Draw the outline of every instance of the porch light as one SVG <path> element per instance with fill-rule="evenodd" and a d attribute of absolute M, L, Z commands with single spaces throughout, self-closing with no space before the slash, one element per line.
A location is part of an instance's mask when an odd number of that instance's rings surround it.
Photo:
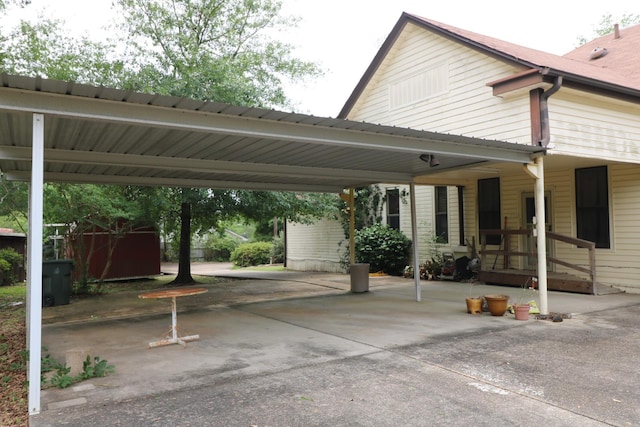
<path fill-rule="evenodd" d="M 421 154 L 419 157 L 421 160 L 429 164 L 429 167 L 435 167 L 439 165 L 440 164 L 439 162 L 433 155 L 429 154 Z"/>

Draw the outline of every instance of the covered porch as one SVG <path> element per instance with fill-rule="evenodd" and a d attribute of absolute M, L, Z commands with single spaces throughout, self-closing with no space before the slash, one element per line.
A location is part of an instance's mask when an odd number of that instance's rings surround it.
<path fill-rule="evenodd" d="M 480 247 L 481 267 L 477 277 L 479 281 L 490 284 L 518 287 L 531 286 L 531 279 L 539 277 L 536 269 L 538 254 L 532 242 L 534 233 L 532 229 L 501 229 L 499 230 L 480 230 Z M 559 245 L 570 245 L 580 249 L 583 258 L 579 264 L 566 261 L 547 254 L 546 258 L 547 266 L 547 290 L 570 292 L 595 295 L 601 295 L 622 292 L 614 287 L 597 283 L 596 269 L 596 246 L 594 242 L 563 235 L 558 233 L 546 231 L 547 247 L 555 247 Z M 499 236 L 501 243 L 499 249 L 490 249 L 487 244 L 487 236 Z"/>

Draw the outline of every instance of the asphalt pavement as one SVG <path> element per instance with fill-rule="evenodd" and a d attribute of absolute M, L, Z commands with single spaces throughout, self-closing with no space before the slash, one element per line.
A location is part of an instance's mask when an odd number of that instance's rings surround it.
<path fill-rule="evenodd" d="M 566 317 L 562 322 L 536 319 L 533 314 L 528 321 L 514 320 L 514 316 L 468 315 L 464 300 L 471 292 L 478 295 L 501 293 L 516 297 L 520 289 L 442 281 L 421 281 L 421 302 L 416 302 L 413 280 L 394 277 L 370 277 L 370 292 L 351 293 L 349 275 L 290 272 L 242 272 L 202 264 L 193 268 L 194 274 L 211 274 L 242 279 L 208 287 L 208 294 L 178 298 L 178 321 L 181 333 L 201 335 L 199 340 L 180 345 L 148 349 L 147 344 L 165 331 L 171 319 L 166 301 L 141 301 L 135 294 L 116 300 L 101 299 L 92 316 L 71 304 L 49 316 L 50 323 L 43 326 L 43 343 L 51 354 L 62 359 L 69 350 L 81 350 L 107 360 L 116 367 L 113 375 L 84 381 L 69 389 L 43 389 L 41 414 L 30 417 L 30 426 L 328 426 L 446 426 L 469 425 L 568 426 L 640 426 L 640 377 L 637 366 L 640 349 L 640 295 L 622 294 L 595 296 L 549 292 L 549 309 Z"/>

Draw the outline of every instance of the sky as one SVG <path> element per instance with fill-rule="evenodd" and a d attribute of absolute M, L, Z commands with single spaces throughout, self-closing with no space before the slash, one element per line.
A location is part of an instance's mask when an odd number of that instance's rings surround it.
<path fill-rule="evenodd" d="M 576 48 L 578 37 L 594 38 L 594 31 L 603 16 L 610 14 L 616 19 L 626 14 L 640 15 L 640 3 L 636 0 L 610 0 L 606 2 L 586 2 L 582 0 L 539 0 L 534 3 L 522 4 L 516 9 L 513 0 L 320 0 L 282 0 L 282 14 L 300 17 L 299 26 L 282 33 L 281 40 L 295 46 L 294 55 L 302 59 L 315 62 L 325 71 L 324 76 L 306 84 L 288 87 L 288 95 L 293 99 L 296 111 L 317 116 L 336 117 L 381 45 L 403 12 L 407 12 L 467 30 L 558 55 L 564 54 Z M 113 18 L 110 8 L 111 0 L 32 0 L 32 5 L 19 12 L 29 19 L 36 19 L 37 11 L 46 10 L 45 15 L 64 19 L 74 31 L 100 37 L 100 29 Z"/>

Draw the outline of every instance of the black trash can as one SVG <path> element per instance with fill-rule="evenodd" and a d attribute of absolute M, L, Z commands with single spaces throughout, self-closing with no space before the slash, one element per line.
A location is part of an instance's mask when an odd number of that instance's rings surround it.
<path fill-rule="evenodd" d="M 70 304 L 72 276 L 71 275 L 73 264 L 73 260 L 52 260 L 43 262 L 42 277 L 42 288 L 43 306 L 45 307 Z"/>
<path fill-rule="evenodd" d="M 369 291 L 369 269 L 370 265 L 367 263 L 357 263 L 350 265 L 350 274 L 351 292 L 356 293 L 361 293 Z"/>

